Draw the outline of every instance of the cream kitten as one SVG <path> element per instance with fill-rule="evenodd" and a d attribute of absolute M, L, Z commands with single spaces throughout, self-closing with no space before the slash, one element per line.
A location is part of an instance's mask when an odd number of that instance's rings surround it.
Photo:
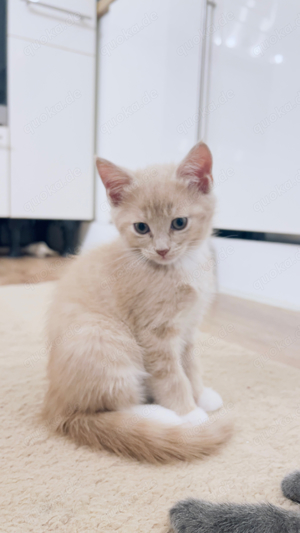
<path fill-rule="evenodd" d="M 208 418 L 205 411 L 221 407 L 222 401 L 219 395 L 211 389 L 203 388 L 199 366 L 193 347 L 200 320 L 212 298 L 214 286 L 209 240 L 215 203 L 212 191 L 212 156 L 207 146 L 200 142 L 189 153 L 180 165 L 158 165 L 133 173 L 102 159 L 97 159 L 97 169 L 106 188 L 113 219 L 121 235 L 118 239 L 76 259 L 65 276 L 59 282 L 49 316 L 49 331 L 51 350 L 48 370 L 49 384 L 44 411 L 49 422 L 59 431 L 68 434 L 79 443 L 113 451 L 118 454 L 156 462 L 164 462 L 176 459 L 189 460 L 209 454 L 228 438 L 230 431 L 229 424 L 221 421 L 200 426 Z"/>

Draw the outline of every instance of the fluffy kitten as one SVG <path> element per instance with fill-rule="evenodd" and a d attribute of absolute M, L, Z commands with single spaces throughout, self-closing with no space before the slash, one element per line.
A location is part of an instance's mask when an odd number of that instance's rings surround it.
<path fill-rule="evenodd" d="M 59 282 L 49 316 L 49 331 L 51 350 L 48 369 L 49 389 L 45 399 L 45 414 L 54 428 L 68 434 L 78 442 L 151 462 L 164 462 L 176 459 L 189 460 L 209 454 L 228 438 L 231 427 L 224 421 L 201 425 L 207 418 L 205 410 L 220 408 L 222 404 L 220 396 L 211 389 L 203 389 L 197 357 L 192 349 L 200 321 L 212 297 L 214 289 L 213 267 L 208 239 L 210 235 L 215 202 L 212 192 L 212 156 L 206 145 L 199 142 L 190 152 L 180 165 L 161 165 L 134 172 L 120 168 L 106 160 L 98 159 L 96 163 L 112 208 L 112 217 L 121 235 L 117 240 L 76 259 L 67 273 Z M 145 401 L 155 401 L 146 406 Z"/>
<path fill-rule="evenodd" d="M 216 504 L 200 500 L 190 499 L 179 503 L 170 511 L 171 533 L 300 533 L 300 514 L 292 511 L 285 510 L 270 504 L 246 504 L 242 505 L 228 503 Z"/>

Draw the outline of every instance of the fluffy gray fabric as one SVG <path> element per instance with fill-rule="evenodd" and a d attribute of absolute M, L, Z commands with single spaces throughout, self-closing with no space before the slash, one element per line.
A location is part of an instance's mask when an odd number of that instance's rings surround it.
<path fill-rule="evenodd" d="M 281 485 L 282 491 L 285 497 L 295 502 L 296 502 L 300 503 L 300 471 L 295 471 L 284 478 Z"/>
<path fill-rule="evenodd" d="M 189 499 L 178 503 L 170 510 L 170 520 L 174 533 L 300 533 L 300 513 L 285 510 L 270 504 L 249 505 L 251 504 L 240 505 L 228 503 L 224 504 L 216 504 L 199 500 Z M 283 493 L 287 498 L 300 503 L 300 470 L 285 477 L 282 483 L 282 489 Z"/>
<path fill-rule="evenodd" d="M 190 499 L 178 503 L 170 510 L 170 519 L 173 530 L 177 533 L 300 533 L 300 514 L 278 508 L 269 504 L 252 505 L 222 504 L 215 504 L 199 500 Z"/>

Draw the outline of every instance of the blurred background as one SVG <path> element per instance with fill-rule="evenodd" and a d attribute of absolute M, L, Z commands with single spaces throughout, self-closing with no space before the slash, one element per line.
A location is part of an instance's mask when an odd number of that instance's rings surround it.
<path fill-rule="evenodd" d="M 103 186 L 95 174 L 94 159 L 95 154 L 132 169 L 152 163 L 178 162 L 199 139 L 205 140 L 213 151 L 215 191 L 218 200 L 213 243 L 215 249 L 219 289 L 221 293 L 293 310 L 300 310 L 300 68 L 298 54 L 300 43 L 300 9 L 297 0 L 188 0 L 184 2 L 175 0 L 99 0 L 0 0 L 0 284 L 44 281 L 56 278 L 68 260 L 63 257 L 108 241 L 115 235 Z"/>

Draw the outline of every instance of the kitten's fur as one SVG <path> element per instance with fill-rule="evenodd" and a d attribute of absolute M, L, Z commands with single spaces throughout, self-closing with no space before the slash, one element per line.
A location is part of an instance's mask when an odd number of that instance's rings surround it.
<path fill-rule="evenodd" d="M 270 504 L 248 504 L 240 505 L 232 503 L 216 504 L 199 500 L 189 499 L 178 503 L 171 509 L 170 513 L 171 531 L 175 533 L 278 533 L 300 533 L 300 514 L 292 511 L 285 510 Z M 287 498 L 300 503 L 300 471 L 297 471 L 284 478 L 281 485 L 283 493 Z"/>
<path fill-rule="evenodd" d="M 191 499 L 178 503 L 170 512 L 170 518 L 172 527 L 171 531 L 175 533 L 286 533 L 300 533 L 300 517 L 299 513 L 285 510 L 270 504 L 248 504 L 242 505 L 226 503 L 220 504 L 215 504 L 204 501 Z"/>
<path fill-rule="evenodd" d="M 283 493 L 285 497 L 295 502 L 300 503 L 300 471 L 298 470 L 293 472 L 285 477 L 282 482 L 281 487 Z"/>
<path fill-rule="evenodd" d="M 78 442 L 111 450 L 118 454 L 156 462 L 177 459 L 188 460 L 212 453 L 230 435 L 230 425 L 222 420 L 195 428 L 190 425 L 206 420 L 207 416 L 201 407 L 217 407 L 221 405 L 220 397 L 210 389 L 203 390 L 197 357 L 193 352 L 193 344 L 201 318 L 212 298 L 214 287 L 213 269 L 208 239 L 210 235 L 215 202 L 212 191 L 212 157 L 206 145 L 198 143 L 179 166 L 169 165 L 154 166 L 143 171 L 131 172 L 120 168 L 105 160 L 97 159 L 97 168 L 107 191 L 112 210 L 112 217 L 121 235 L 119 239 L 78 258 L 67 273 L 59 282 L 49 316 L 49 331 L 51 350 L 48 369 L 49 389 L 45 399 L 45 415 L 56 430 L 67 433 Z M 171 230 L 171 221 L 178 217 L 189 217 L 188 227 L 180 231 Z M 132 225 L 138 222 L 148 223 L 151 232 L 144 235 L 137 234 Z M 150 397 L 157 405 L 141 406 Z M 169 249 L 163 258 L 158 252 Z"/>

